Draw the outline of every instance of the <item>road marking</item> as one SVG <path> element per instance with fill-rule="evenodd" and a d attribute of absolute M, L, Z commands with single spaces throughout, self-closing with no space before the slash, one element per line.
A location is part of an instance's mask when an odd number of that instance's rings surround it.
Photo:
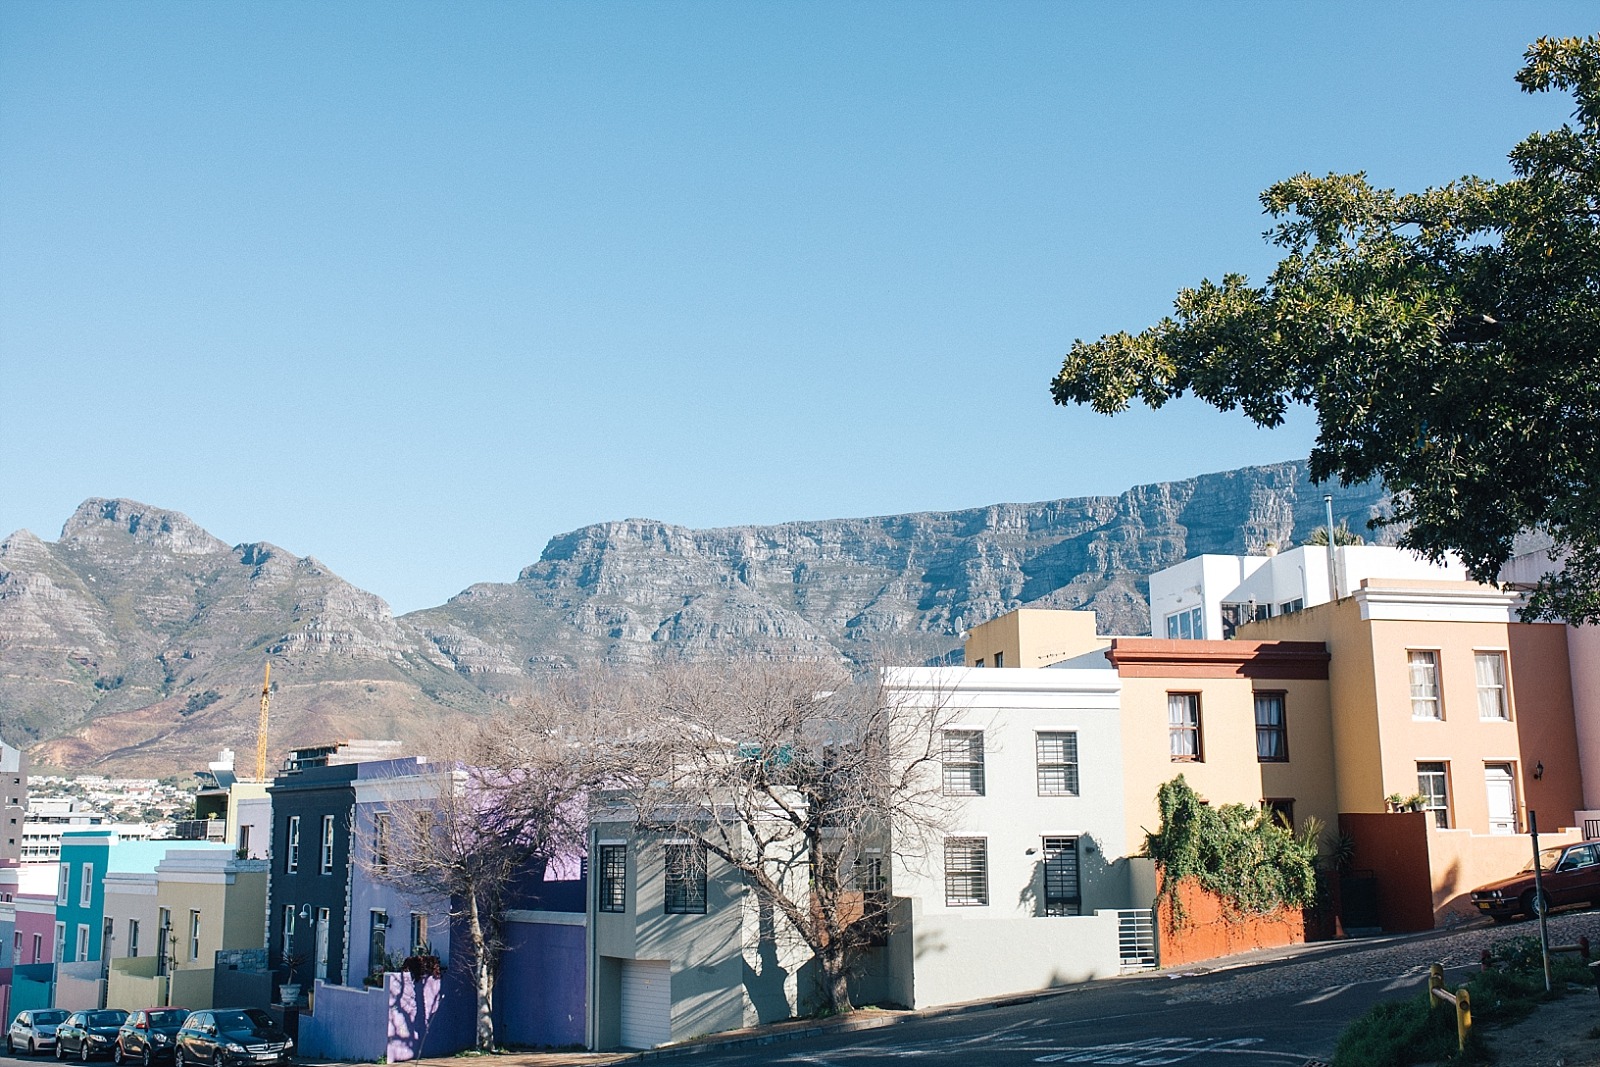
<path fill-rule="evenodd" d="M 1150 1038 L 1135 1042 L 1124 1042 L 1076 1048 L 1035 1057 L 1034 1063 L 1076 1063 L 1102 1065 L 1127 1065 L 1131 1067 L 1162 1067 L 1183 1062 L 1204 1054 L 1236 1055 L 1265 1057 L 1299 1065 L 1305 1062 L 1305 1055 L 1249 1047 L 1264 1042 L 1261 1038 L 1245 1037 L 1226 1039 Z"/>

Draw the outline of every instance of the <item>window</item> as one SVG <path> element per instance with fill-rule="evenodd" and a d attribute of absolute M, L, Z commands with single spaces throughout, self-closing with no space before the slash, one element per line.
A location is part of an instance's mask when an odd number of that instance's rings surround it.
<path fill-rule="evenodd" d="M 1412 710 L 1412 717 L 1422 719 L 1442 719 L 1438 680 L 1438 652 L 1431 650 L 1407 650 Z"/>
<path fill-rule="evenodd" d="M 385 968 L 387 951 L 386 946 L 388 919 L 385 910 L 375 909 L 370 912 L 369 927 L 369 939 L 368 974 L 379 973 Z"/>
<path fill-rule="evenodd" d="M 1039 796 L 1077 796 L 1079 792 L 1078 753 L 1075 732 L 1041 732 L 1036 734 L 1036 763 L 1037 791 Z"/>
<path fill-rule="evenodd" d="M 947 906 L 987 906 L 988 900 L 986 838 L 951 838 L 945 840 L 945 893 Z"/>
<path fill-rule="evenodd" d="M 1281 827 L 1292 831 L 1295 827 L 1294 814 L 1294 800 L 1290 798 L 1266 798 L 1261 801 L 1262 810 L 1271 814 L 1275 822 Z"/>
<path fill-rule="evenodd" d="M 1254 695 L 1254 708 L 1258 762 L 1288 762 L 1286 713 L 1286 694 L 1281 692 L 1259 692 Z"/>
<path fill-rule="evenodd" d="M 1080 914 L 1081 902 L 1078 855 L 1078 839 L 1074 837 L 1045 837 L 1043 843 L 1044 915 L 1049 916 L 1074 916 Z"/>
<path fill-rule="evenodd" d="M 85 908 L 92 907 L 92 895 L 94 880 L 94 864 L 85 862 L 81 871 L 80 894 L 79 906 Z"/>
<path fill-rule="evenodd" d="M 1004 668 L 1004 651 L 996 651 L 993 656 L 994 668 Z"/>
<path fill-rule="evenodd" d="M 1200 729 L 1200 695 L 1196 693 L 1168 693 L 1170 758 L 1174 762 L 1198 762 L 1202 760 Z"/>
<path fill-rule="evenodd" d="M 664 846 L 665 860 L 665 914 L 704 914 L 706 910 L 706 854 L 703 846 L 690 843 L 669 843 Z"/>
<path fill-rule="evenodd" d="M 1506 696 L 1504 652 L 1475 652 L 1474 657 L 1480 718 L 1486 720 L 1505 720 L 1509 718 Z"/>
<path fill-rule="evenodd" d="M 1203 639 L 1203 608 L 1199 606 L 1166 616 L 1166 638 L 1171 639 Z"/>
<path fill-rule="evenodd" d="M 54 927 L 55 932 L 54 961 L 58 963 L 65 962 L 66 942 L 66 925 L 62 922 L 55 922 Z"/>
<path fill-rule="evenodd" d="M 324 815 L 322 821 L 322 828 L 320 862 L 320 874 L 328 875 L 333 872 L 334 832 L 334 815 Z"/>
<path fill-rule="evenodd" d="M 374 814 L 373 845 L 373 865 L 379 869 L 387 867 L 391 820 L 391 815 L 385 811 Z"/>
<path fill-rule="evenodd" d="M 1432 812 L 1436 827 L 1447 829 L 1450 825 L 1448 803 L 1447 764 L 1443 762 L 1419 762 L 1417 766 L 1418 782 L 1418 792 L 1424 799 L 1424 810 Z"/>
<path fill-rule="evenodd" d="M 856 860 L 852 873 L 852 881 L 856 890 L 869 894 L 882 893 L 887 887 L 887 882 L 882 849 L 866 849 Z"/>
<path fill-rule="evenodd" d="M 626 905 L 626 862 L 627 846 L 623 844 L 607 844 L 599 846 L 599 870 L 598 909 L 603 912 L 624 912 Z"/>
<path fill-rule="evenodd" d="M 296 910 L 293 904 L 286 904 L 283 908 L 283 913 L 280 952 L 280 956 L 286 959 L 293 955 L 293 941 L 296 930 Z"/>
<path fill-rule="evenodd" d="M 428 917 L 426 913 L 412 912 L 410 916 L 410 950 L 413 955 L 426 954 L 425 950 L 431 949 L 428 930 Z"/>
<path fill-rule="evenodd" d="M 38 963 L 42 961 L 42 934 L 35 932 L 32 936 L 32 951 L 31 962 Z"/>
<path fill-rule="evenodd" d="M 61 863 L 59 867 L 57 901 L 57 905 L 66 905 L 69 901 L 69 893 L 71 865 L 67 863 Z"/>
<path fill-rule="evenodd" d="M 128 933 L 127 938 L 128 956 L 134 958 L 139 957 L 139 946 L 140 922 L 136 919 L 129 919 L 128 924 Z"/>
<path fill-rule="evenodd" d="M 158 918 L 157 974 L 167 974 L 167 968 L 175 949 L 172 930 L 170 909 L 164 907 L 159 909 Z"/>
<path fill-rule="evenodd" d="M 1302 611 L 1304 608 L 1304 602 L 1303 598 L 1298 598 L 1279 604 L 1279 614 L 1284 615 Z"/>
<path fill-rule="evenodd" d="M 22 936 L 21 932 L 14 932 L 13 960 L 13 965 L 22 963 Z"/>
<path fill-rule="evenodd" d="M 300 843 L 300 815 L 289 817 L 287 827 L 287 844 L 285 856 L 285 872 L 292 874 L 298 872 Z"/>
<path fill-rule="evenodd" d="M 985 668 L 986 664 L 985 659 L 981 658 L 976 660 L 975 667 L 978 668 Z"/>
<path fill-rule="evenodd" d="M 240 855 L 247 857 L 250 851 L 250 831 L 251 827 L 247 824 L 240 824 L 239 829 L 238 843 L 237 847 Z"/>
<path fill-rule="evenodd" d="M 189 914 L 189 943 L 188 960 L 193 961 L 198 960 L 200 955 L 200 921 L 201 913 L 197 910 L 191 910 Z"/>
<path fill-rule="evenodd" d="M 74 960 L 80 962 L 88 961 L 90 957 L 90 927 L 84 923 L 76 926 L 76 946 Z"/>
<path fill-rule="evenodd" d="M 984 737 L 982 731 L 945 730 L 942 741 L 943 791 L 945 795 L 966 796 L 982 796 L 985 790 L 984 769 Z"/>

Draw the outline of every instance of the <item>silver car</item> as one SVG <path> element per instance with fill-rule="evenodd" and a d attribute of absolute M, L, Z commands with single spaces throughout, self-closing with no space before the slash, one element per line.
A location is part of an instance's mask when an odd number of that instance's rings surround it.
<path fill-rule="evenodd" d="M 57 1028 L 68 1018 L 66 1010 L 50 1009 L 38 1009 L 19 1012 L 7 1032 L 6 1044 L 8 1052 L 15 1055 L 20 1047 L 34 1055 L 55 1049 Z"/>

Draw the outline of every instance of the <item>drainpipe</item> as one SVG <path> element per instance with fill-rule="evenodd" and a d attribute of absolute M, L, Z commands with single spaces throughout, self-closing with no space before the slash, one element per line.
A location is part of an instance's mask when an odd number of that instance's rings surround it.
<path fill-rule="evenodd" d="M 1326 494 L 1323 499 L 1325 506 L 1327 529 L 1327 559 L 1330 599 L 1336 601 L 1341 598 L 1338 586 L 1335 556 L 1334 520 L 1331 494 Z"/>
<path fill-rule="evenodd" d="M 585 979 L 586 1009 L 586 1044 L 589 1049 L 596 1049 L 598 1044 L 598 1009 L 596 992 L 598 947 L 597 942 L 596 920 L 598 913 L 598 880 L 596 867 L 598 852 L 598 829 L 591 824 L 588 835 L 588 883 L 586 887 L 586 916 L 585 927 L 588 955 Z"/>

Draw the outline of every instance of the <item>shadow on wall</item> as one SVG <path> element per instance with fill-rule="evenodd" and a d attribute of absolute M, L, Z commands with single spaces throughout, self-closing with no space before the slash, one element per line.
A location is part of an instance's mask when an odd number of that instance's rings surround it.
<path fill-rule="evenodd" d="M 1077 857 L 1078 893 L 1076 914 L 1089 915 L 1098 907 L 1123 907 L 1127 904 L 1107 904 L 1105 897 L 1116 895 L 1111 886 L 1126 887 L 1128 879 L 1124 860 L 1109 864 L 1105 860 L 1103 847 L 1092 835 L 1084 834 L 1078 838 Z M 1035 916 L 1047 915 L 1045 895 L 1046 859 L 1040 855 L 1033 863 L 1030 879 L 1017 894 L 1018 906 L 1023 913 Z"/>
<path fill-rule="evenodd" d="M 756 894 L 757 928 L 758 939 L 755 965 L 746 956 L 743 963 L 743 982 L 746 994 L 760 1022 L 765 1023 L 782 1020 L 798 1013 L 799 1005 L 791 1006 L 787 988 L 791 972 L 780 963 L 777 942 L 779 934 L 774 907 L 771 902 Z"/>

